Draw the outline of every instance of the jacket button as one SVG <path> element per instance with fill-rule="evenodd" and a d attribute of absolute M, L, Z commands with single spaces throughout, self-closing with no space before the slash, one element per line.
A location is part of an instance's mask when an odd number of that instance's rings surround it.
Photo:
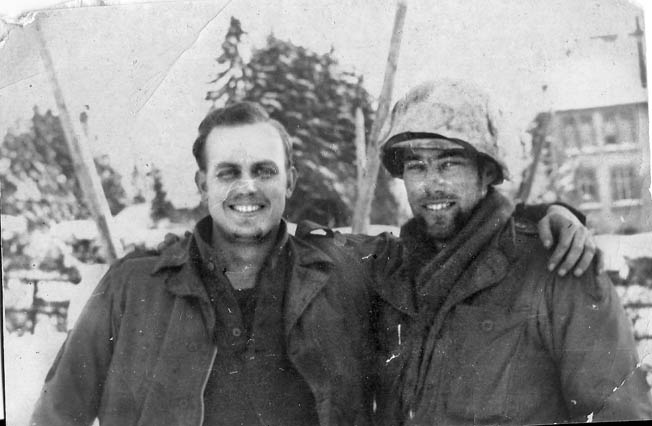
<path fill-rule="evenodd" d="M 238 337 L 240 337 L 242 333 L 241 329 L 237 327 L 236 327 L 232 329 L 232 332 L 233 336 Z"/>
<path fill-rule="evenodd" d="M 480 325 L 481 329 L 486 332 L 492 331 L 494 327 L 494 322 L 491 320 L 483 320 Z"/>
<path fill-rule="evenodd" d="M 213 262 L 212 262 L 208 262 L 207 265 L 208 270 L 212 272 L 213 270 L 214 272 L 215 266 Z"/>

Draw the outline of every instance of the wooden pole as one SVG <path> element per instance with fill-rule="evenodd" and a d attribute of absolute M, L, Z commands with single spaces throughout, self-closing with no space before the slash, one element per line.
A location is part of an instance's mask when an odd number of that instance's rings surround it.
<path fill-rule="evenodd" d="M 363 110 L 359 107 L 355 111 L 355 136 L 356 158 L 357 180 L 357 185 L 358 189 L 362 187 L 363 183 L 363 172 L 367 167 L 366 147 L 365 124 Z"/>
<path fill-rule="evenodd" d="M 380 133 L 387 118 L 389 111 L 403 30 L 407 6 L 405 0 L 398 0 L 397 7 L 384 79 L 375 118 L 371 129 L 369 142 L 366 152 L 366 168 L 357 171 L 362 174 L 362 179 L 359 178 L 358 195 L 354 209 L 352 228 L 354 233 L 368 233 L 371 209 L 377 177 L 380 166 L 380 153 L 379 144 Z"/>
<path fill-rule="evenodd" d="M 53 63 L 44 38 L 38 16 L 35 23 L 36 38 L 44 65 L 53 90 L 65 139 L 69 149 L 80 188 L 98 228 L 100 239 L 106 250 L 108 262 L 112 262 L 122 256 L 122 246 L 112 229 L 112 218 L 91 153 L 85 144 L 80 143 L 80 139 L 75 132 L 73 122 L 68 111 L 62 91 L 54 69 Z"/>
<path fill-rule="evenodd" d="M 553 117 L 552 111 L 540 114 L 539 119 L 539 125 L 532 131 L 532 142 L 533 158 L 532 162 L 528 168 L 525 179 L 520 187 L 516 199 L 522 202 L 526 203 L 530 195 L 541 158 L 542 153 L 547 141 L 549 131 Z"/>

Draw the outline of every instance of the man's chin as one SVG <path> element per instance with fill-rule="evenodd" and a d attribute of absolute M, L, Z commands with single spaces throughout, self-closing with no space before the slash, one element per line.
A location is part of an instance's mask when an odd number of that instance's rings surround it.
<path fill-rule="evenodd" d="M 265 239 L 269 235 L 269 231 L 265 232 L 264 230 L 260 229 L 253 230 L 236 230 L 230 234 L 234 241 L 247 242 L 258 242 Z"/>
<path fill-rule="evenodd" d="M 445 230 L 428 228 L 428 234 L 430 238 L 436 241 L 443 242 L 450 240 L 454 235 L 454 231 L 450 230 Z"/>
<path fill-rule="evenodd" d="M 444 220 L 440 220 L 434 221 L 430 221 L 426 220 L 427 232 L 430 238 L 439 241 L 445 241 L 450 239 L 454 236 L 456 232 L 456 228 L 453 221 Z"/>

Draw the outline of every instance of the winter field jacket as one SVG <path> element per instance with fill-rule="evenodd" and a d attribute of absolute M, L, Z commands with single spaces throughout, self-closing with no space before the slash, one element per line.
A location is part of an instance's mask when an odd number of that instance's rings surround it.
<path fill-rule="evenodd" d="M 399 380 L 409 349 L 410 334 L 418 315 L 413 291 L 405 282 L 411 271 L 404 271 L 404 262 L 387 262 L 384 270 L 378 271 L 385 281 L 374 284 L 382 302 L 374 322 L 378 338 L 377 367 L 380 382 L 376 392 L 376 425 L 419 425 L 544 424 L 570 421 L 652 419 L 652 405 L 649 386 L 639 365 L 631 324 L 609 279 L 589 271 L 579 278 L 568 276 L 562 278 L 547 270 L 548 253 L 540 243 L 535 224 L 517 221 L 512 218 L 476 259 L 463 280 L 458 281 L 431 324 L 437 336 L 432 364 L 435 369 L 427 379 L 428 402 L 422 404 L 418 412 L 409 412 L 401 406 Z M 382 259 L 399 258 L 406 253 L 388 240 Z"/>
<path fill-rule="evenodd" d="M 114 265 L 100 282 L 60 351 L 48 376 L 32 417 L 31 425 L 90 425 L 97 416 L 102 426 L 151 425 L 201 426 L 204 418 L 203 393 L 218 348 L 213 341 L 214 312 L 203 285 L 188 259 L 188 241 L 171 246 L 160 255 L 123 260 Z M 332 250 L 324 251 L 319 247 L 329 243 L 327 237 L 309 236 L 300 225 L 296 235 L 305 234 L 305 238 L 289 237 L 293 262 L 284 311 L 284 327 L 288 356 L 296 369 L 308 383 L 314 396 L 320 425 L 365 425 L 370 422 L 371 392 L 367 389 L 370 353 L 369 332 L 369 296 L 358 267 L 352 256 L 341 256 Z"/>

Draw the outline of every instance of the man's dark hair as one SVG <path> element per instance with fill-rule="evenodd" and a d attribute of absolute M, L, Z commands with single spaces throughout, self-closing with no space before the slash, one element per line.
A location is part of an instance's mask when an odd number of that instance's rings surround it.
<path fill-rule="evenodd" d="M 292 143 L 289 134 L 283 125 L 270 117 L 263 107 L 258 104 L 251 102 L 241 102 L 222 108 L 214 110 L 207 114 L 198 127 L 199 134 L 193 145 L 192 151 L 200 170 L 206 170 L 205 149 L 206 139 L 212 130 L 217 127 L 228 127 L 260 123 L 268 123 L 274 127 L 278 132 L 283 142 L 286 159 L 286 169 L 291 169 L 294 165 Z"/>

